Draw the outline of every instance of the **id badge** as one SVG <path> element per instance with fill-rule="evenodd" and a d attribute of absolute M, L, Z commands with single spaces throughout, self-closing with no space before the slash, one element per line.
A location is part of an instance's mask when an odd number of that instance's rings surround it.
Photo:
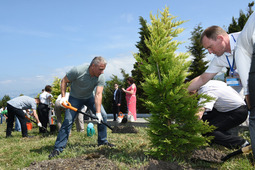
<path fill-rule="evenodd" d="M 228 86 L 240 86 L 240 84 L 241 86 L 240 79 L 234 76 L 232 77 L 226 77 L 226 82 Z"/>

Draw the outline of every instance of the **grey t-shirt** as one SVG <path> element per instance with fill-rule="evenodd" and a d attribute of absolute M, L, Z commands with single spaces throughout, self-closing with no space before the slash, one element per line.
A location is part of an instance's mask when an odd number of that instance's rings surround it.
<path fill-rule="evenodd" d="M 87 99 L 93 96 L 93 91 L 96 86 L 104 86 L 105 82 L 105 78 L 103 74 L 102 74 L 98 77 L 95 76 L 91 77 L 89 73 L 89 65 L 84 65 L 86 64 L 78 66 L 72 68 L 66 75 L 68 79 L 71 83 L 71 87 L 70 96 L 80 99 Z"/>
<path fill-rule="evenodd" d="M 17 97 L 13 99 L 8 101 L 7 103 L 12 106 L 18 109 L 26 110 L 27 109 L 32 109 L 36 110 L 36 104 L 35 99 L 27 96 L 21 96 Z"/>

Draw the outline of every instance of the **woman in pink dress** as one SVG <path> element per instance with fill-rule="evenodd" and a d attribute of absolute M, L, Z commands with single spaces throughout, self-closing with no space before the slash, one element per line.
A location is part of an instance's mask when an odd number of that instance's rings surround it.
<path fill-rule="evenodd" d="M 127 80 L 128 84 L 130 85 L 126 90 L 123 88 L 122 87 L 123 92 L 127 93 L 126 94 L 126 98 L 128 111 L 128 120 L 131 121 L 136 121 L 137 118 L 136 113 L 136 86 L 134 82 L 134 79 L 132 77 L 128 77 Z"/>

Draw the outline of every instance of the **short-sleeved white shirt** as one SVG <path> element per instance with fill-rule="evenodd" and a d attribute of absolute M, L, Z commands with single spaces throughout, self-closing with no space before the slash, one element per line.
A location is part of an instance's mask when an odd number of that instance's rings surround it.
<path fill-rule="evenodd" d="M 199 88 L 198 93 L 199 94 L 206 94 L 214 98 L 212 101 L 205 103 L 204 108 L 205 106 L 206 111 L 211 111 L 214 107 L 217 111 L 222 112 L 227 112 L 235 109 L 245 104 L 244 100 L 241 97 L 233 88 L 229 86 L 224 82 L 216 80 L 211 80 Z"/>
<path fill-rule="evenodd" d="M 244 27 L 237 41 L 236 48 L 235 56 L 236 64 L 239 74 L 242 84 L 244 88 L 244 93 L 245 95 L 249 94 L 248 85 L 248 80 L 251 63 L 252 54 L 253 52 L 253 48 L 255 41 L 255 13 L 253 13 L 249 18 Z"/>
<path fill-rule="evenodd" d="M 44 92 L 40 94 L 39 99 L 40 99 L 40 103 L 47 104 L 45 105 L 50 105 L 50 98 L 48 97 L 53 97 L 52 94 L 49 93 L 45 91 Z"/>

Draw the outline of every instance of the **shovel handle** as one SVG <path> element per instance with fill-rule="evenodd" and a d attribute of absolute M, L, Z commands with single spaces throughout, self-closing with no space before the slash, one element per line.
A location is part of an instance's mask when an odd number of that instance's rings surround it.
<path fill-rule="evenodd" d="M 73 110 L 73 111 L 81 113 L 90 117 L 94 119 L 98 119 L 99 118 L 89 115 L 88 115 L 85 113 L 84 113 L 71 105 L 71 103 L 67 101 L 67 105 L 63 103 L 62 104 L 65 108 Z M 100 122 L 109 128 L 109 129 L 113 130 L 113 128 L 111 128 L 111 126 L 107 124 L 102 121 Z"/>
<path fill-rule="evenodd" d="M 25 118 L 26 118 L 36 124 L 37 124 L 37 122 L 31 119 L 26 115 L 25 114 Z M 45 132 L 49 132 L 46 128 L 42 126 L 41 128 L 45 130 L 47 131 Z"/>
<path fill-rule="evenodd" d="M 70 109 L 76 112 L 78 111 L 78 109 L 72 106 L 70 102 L 67 101 L 67 105 L 63 102 L 62 104 L 65 108 Z"/>

